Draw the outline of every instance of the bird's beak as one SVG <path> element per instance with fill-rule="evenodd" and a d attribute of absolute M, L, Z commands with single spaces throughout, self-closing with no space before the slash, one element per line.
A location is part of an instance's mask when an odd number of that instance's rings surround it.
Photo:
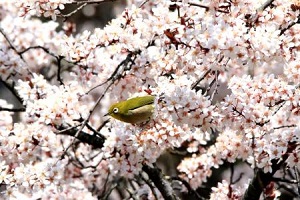
<path fill-rule="evenodd" d="M 103 116 L 107 116 L 111 114 L 110 113 L 107 113 Z"/>

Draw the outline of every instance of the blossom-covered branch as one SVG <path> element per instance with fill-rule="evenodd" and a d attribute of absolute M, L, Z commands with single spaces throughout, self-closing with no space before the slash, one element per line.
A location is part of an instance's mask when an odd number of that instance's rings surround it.
<path fill-rule="evenodd" d="M 135 199 L 242 199 L 277 198 L 287 190 L 293 199 L 298 196 L 299 177 L 290 172 L 299 171 L 300 109 L 300 53 L 299 21 L 300 5 L 298 0 L 232 1 L 204 0 L 200 2 L 165 0 L 148 1 L 128 0 L 125 8 L 103 28 L 89 26 L 89 31 L 84 28 L 88 23 L 77 21 L 74 16 L 91 4 L 104 6 L 103 1 L 43 0 L 27 1 L 23 0 L 16 3 L 5 1 L 0 2 L 0 73 L 1 87 L 6 87 L 8 92 L 1 92 L 0 109 L 0 172 L 1 198 L 68 199 L 130 198 Z M 107 117 L 108 109 L 112 104 L 138 96 L 152 95 L 154 99 L 153 117 L 143 124 L 131 124 Z M 132 104 L 127 113 L 129 118 L 144 106 Z M 14 105 L 15 98 L 22 106 Z M 181 155 L 168 154 L 180 151 Z M 19 117 L 12 117 L 16 111 Z M 83 28 L 76 31 L 76 26 Z"/>

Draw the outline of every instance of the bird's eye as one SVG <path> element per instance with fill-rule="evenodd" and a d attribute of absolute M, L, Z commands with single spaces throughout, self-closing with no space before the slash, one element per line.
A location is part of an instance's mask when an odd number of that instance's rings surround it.
<path fill-rule="evenodd" d="M 118 113 L 118 108 L 114 108 L 113 111 L 113 113 Z"/>

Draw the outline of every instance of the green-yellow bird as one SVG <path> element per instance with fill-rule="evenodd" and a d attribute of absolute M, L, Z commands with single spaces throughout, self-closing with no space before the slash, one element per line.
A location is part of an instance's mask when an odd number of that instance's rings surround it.
<path fill-rule="evenodd" d="M 147 95 L 148 96 L 137 97 L 128 99 L 111 105 L 109 109 L 107 114 L 105 116 L 109 115 L 114 118 L 127 123 L 136 124 L 142 123 L 150 120 L 153 114 L 154 110 L 154 102 L 155 96 Z"/>

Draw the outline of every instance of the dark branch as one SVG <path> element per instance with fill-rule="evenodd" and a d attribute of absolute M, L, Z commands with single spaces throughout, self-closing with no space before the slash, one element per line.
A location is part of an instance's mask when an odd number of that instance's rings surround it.
<path fill-rule="evenodd" d="M 82 131 L 78 132 L 78 128 L 74 127 L 67 128 L 65 127 L 59 127 L 56 129 L 60 130 L 57 134 L 67 135 L 75 137 L 76 133 L 77 135 L 76 139 L 77 138 L 80 141 L 84 143 L 86 143 L 94 147 L 95 148 L 102 148 L 105 141 L 105 137 L 103 135 L 99 134 L 95 135 L 91 135 Z"/>
<path fill-rule="evenodd" d="M 298 23 L 300 23 L 300 16 L 298 16 L 298 20 L 297 21 L 293 21 L 285 28 L 281 29 L 280 34 L 278 35 L 283 35 L 285 32 L 286 31 Z"/>
<path fill-rule="evenodd" d="M 26 109 L 24 108 L 8 108 L 0 107 L 0 111 L 4 111 L 15 112 L 25 112 Z"/>
<path fill-rule="evenodd" d="M 205 79 L 204 78 L 211 72 L 211 69 L 207 70 L 206 72 L 201 78 L 191 85 L 191 89 L 194 90 L 201 81 Z"/>
<path fill-rule="evenodd" d="M 74 14 L 78 12 L 80 10 L 84 8 L 87 4 L 88 3 L 82 3 L 82 5 L 81 5 L 77 8 L 71 12 L 67 14 L 62 14 L 62 17 L 66 18 L 63 20 L 65 21 Z"/>
<path fill-rule="evenodd" d="M 143 181 L 149 186 L 151 190 L 153 195 L 154 195 L 155 199 L 158 199 L 157 193 L 155 189 L 155 187 L 152 182 L 148 179 L 142 176 L 144 175 L 141 173 L 140 172 L 140 176 Z"/>
<path fill-rule="evenodd" d="M 188 182 L 183 179 L 182 179 L 178 177 L 172 177 L 172 180 L 180 181 L 188 190 L 188 193 L 193 195 L 194 196 L 199 200 L 204 200 L 204 198 L 200 196 L 200 194 L 196 191 L 193 189 L 192 188 Z"/>
<path fill-rule="evenodd" d="M 165 200 L 174 200 L 178 199 L 174 193 L 174 192 L 170 184 L 164 177 L 161 171 L 158 167 L 155 166 L 152 168 L 147 165 L 143 165 L 143 171 L 147 173 L 149 177 L 153 182 L 154 184 L 158 189 L 161 193 Z"/>
<path fill-rule="evenodd" d="M 56 58 L 58 67 L 57 72 L 57 81 L 62 85 L 64 85 L 63 81 L 61 77 L 61 67 L 62 69 L 61 61 L 65 58 L 61 56 L 57 56 L 59 57 L 54 57 Z"/>
<path fill-rule="evenodd" d="M 74 4 L 86 4 L 84 3 L 91 4 L 99 4 L 107 2 L 114 2 L 118 0 L 78 0 L 71 3 Z"/>
<path fill-rule="evenodd" d="M 95 89 L 102 86 L 110 81 L 114 82 L 122 77 L 124 72 L 127 71 L 128 71 L 131 69 L 131 65 L 134 64 L 135 59 L 138 58 L 135 56 L 141 53 L 141 52 L 142 51 L 138 50 L 134 52 L 130 52 L 123 61 L 120 62 L 114 71 L 108 79 L 104 82 L 98 85 L 97 85 L 89 90 L 89 91 L 85 93 L 88 94 Z"/>
<path fill-rule="evenodd" d="M 21 104 L 23 104 L 23 100 L 19 95 L 17 91 L 15 90 L 14 85 L 14 83 L 12 86 L 6 82 L 1 79 L 0 78 L 0 83 L 2 83 L 14 96 Z"/>
<path fill-rule="evenodd" d="M 11 48 L 18 54 L 21 56 L 20 57 L 23 61 L 23 58 L 21 54 L 19 54 L 19 52 L 18 51 L 12 43 L 2 28 L 0 26 L 0 32 L 4 37 L 8 43 Z"/>
<path fill-rule="evenodd" d="M 56 55 L 52 53 L 45 47 L 39 45 L 37 46 L 31 46 L 23 50 L 18 52 L 18 54 L 22 55 L 23 54 L 32 49 L 41 49 L 46 53 L 54 57 L 58 57 Z"/>
<path fill-rule="evenodd" d="M 270 173 L 264 173 L 262 169 L 258 169 L 255 174 L 255 175 L 249 185 L 242 199 L 243 200 L 255 200 L 259 199 L 263 191 L 266 187 L 268 185 L 274 180 L 273 176 L 283 165 L 288 157 L 290 151 L 291 152 L 298 146 L 290 142 L 286 155 L 285 153 L 280 160 L 280 162 L 277 160 L 273 160 L 272 163 L 272 172 Z"/>
<path fill-rule="evenodd" d="M 274 0 L 268 0 L 263 4 L 257 9 L 256 8 L 256 13 L 254 14 L 249 14 L 247 17 L 248 20 L 247 21 L 248 26 L 250 27 L 254 27 L 256 22 L 257 22 L 258 18 L 259 18 L 259 14 L 264 11 L 267 7 L 271 6 L 271 5 Z"/>
<path fill-rule="evenodd" d="M 259 11 L 263 11 L 272 4 L 274 0 L 267 0 L 263 5 L 262 4 L 258 10 Z"/>
<path fill-rule="evenodd" d="M 293 128 L 298 126 L 294 124 L 290 125 L 285 125 L 277 127 L 272 128 L 275 130 L 276 129 L 289 128 Z"/>
<path fill-rule="evenodd" d="M 210 9 L 210 8 L 211 7 L 207 6 L 197 3 L 189 3 L 191 2 L 187 3 L 191 6 L 195 6 L 198 7 L 203 8 L 207 11 L 211 10 Z M 223 10 L 218 8 L 215 10 L 222 13 L 230 13 L 226 10 Z"/>

